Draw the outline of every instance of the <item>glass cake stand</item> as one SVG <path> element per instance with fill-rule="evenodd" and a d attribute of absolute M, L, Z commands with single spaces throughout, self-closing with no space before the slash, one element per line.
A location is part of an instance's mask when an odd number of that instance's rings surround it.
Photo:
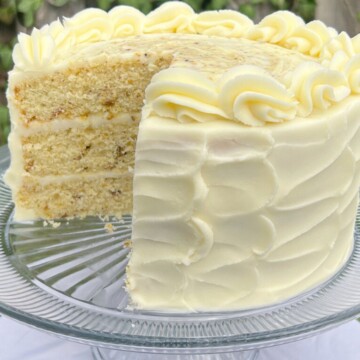
<path fill-rule="evenodd" d="M 15 222 L 12 217 L 13 211 L 9 189 L 3 184 L 2 175 L 9 163 L 9 153 L 5 146 L 0 151 L 0 313 L 33 327 L 64 338 L 93 346 L 94 359 L 148 359 L 152 356 L 156 359 L 188 358 L 193 359 L 211 358 L 220 359 L 255 359 L 258 349 L 304 338 L 336 326 L 357 316 L 360 312 L 360 210 L 358 215 L 355 233 L 355 247 L 351 257 L 344 267 L 330 280 L 316 289 L 286 302 L 274 306 L 247 311 L 181 314 L 139 311 L 128 308 L 128 298 L 124 289 L 125 271 L 129 250 L 126 245 L 131 233 L 131 216 L 125 216 L 122 221 L 91 218 L 49 224 L 41 221 L 29 222 Z M 113 233 L 104 227 L 106 222 L 113 224 Z"/>

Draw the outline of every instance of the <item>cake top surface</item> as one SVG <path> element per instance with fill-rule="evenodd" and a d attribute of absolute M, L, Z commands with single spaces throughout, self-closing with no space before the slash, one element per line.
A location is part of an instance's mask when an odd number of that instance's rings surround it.
<path fill-rule="evenodd" d="M 98 9 L 89 8 L 80 12 L 73 17 L 55 21 L 39 29 L 34 29 L 31 35 L 19 34 L 19 43 L 15 48 L 13 56 L 16 69 L 24 71 L 38 70 L 53 67 L 76 49 L 96 43 L 110 40 L 127 38 L 138 35 L 182 34 L 194 34 L 236 39 L 247 39 L 262 43 L 274 44 L 320 60 L 332 60 L 335 54 L 341 51 L 350 58 L 360 52 L 360 34 L 352 39 L 344 32 L 338 34 L 336 30 L 317 20 L 306 24 L 299 16 L 287 11 L 279 11 L 267 16 L 259 24 L 254 24 L 248 17 L 233 10 L 207 11 L 197 14 L 185 2 L 171 1 L 164 4 L 147 15 L 129 6 L 117 6 L 108 12 Z"/>
<path fill-rule="evenodd" d="M 91 45 L 75 47 L 67 56 L 66 62 L 80 63 L 92 59 L 93 64 L 98 56 L 100 60 L 106 55 L 106 58 L 131 57 L 135 54 L 149 56 L 169 55 L 173 58 L 171 67 L 179 67 L 190 68 L 206 74 L 212 80 L 217 80 L 226 71 L 238 65 L 251 65 L 259 67 L 267 72 L 278 81 L 285 82 L 286 76 L 292 72 L 297 66 L 305 61 L 317 61 L 316 59 L 267 43 L 254 42 L 250 40 L 188 34 L 158 34 L 154 35 L 141 35 L 97 43 Z"/>
<path fill-rule="evenodd" d="M 287 11 L 278 11 L 266 17 L 258 24 L 254 24 L 249 18 L 233 10 L 208 11 L 197 14 L 185 3 L 173 1 L 164 4 L 146 16 L 134 8 L 127 6 L 117 6 L 108 13 L 98 9 L 85 9 L 70 19 L 58 20 L 40 29 L 34 29 L 31 35 L 20 34 L 13 53 L 14 65 L 13 75 L 28 75 L 55 71 L 69 65 L 113 56 L 130 57 L 135 55 L 146 56 L 153 54 L 170 54 L 173 58 L 170 68 L 155 76 L 146 93 L 147 100 L 153 100 L 159 115 L 170 116 L 173 104 L 188 109 L 177 120 L 186 122 L 199 121 L 205 117 L 200 115 L 206 113 L 208 119 L 218 118 L 239 121 L 247 125 L 255 126 L 292 120 L 296 117 L 307 117 L 318 110 L 322 111 L 352 94 L 360 94 L 360 35 L 351 38 L 344 32 L 339 34 L 319 21 L 313 21 L 307 24 L 299 17 Z"/>

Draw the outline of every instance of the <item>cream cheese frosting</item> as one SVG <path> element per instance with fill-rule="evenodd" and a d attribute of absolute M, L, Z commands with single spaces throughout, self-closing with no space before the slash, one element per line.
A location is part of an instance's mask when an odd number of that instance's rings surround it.
<path fill-rule="evenodd" d="M 358 202 L 359 168 L 360 147 L 355 143 L 360 133 L 360 124 L 357 117 L 360 103 L 350 99 L 310 121 L 298 120 L 273 127 L 240 127 L 231 122 L 215 121 L 208 123 L 197 122 L 186 127 L 172 118 L 158 115 L 151 102 L 145 107 L 139 135 L 136 159 L 134 186 L 134 203 L 133 250 L 128 269 L 129 291 L 134 302 L 139 308 L 183 311 L 248 308 L 262 306 L 283 301 L 318 285 L 327 279 L 341 267 L 351 252 L 355 210 Z"/>
<path fill-rule="evenodd" d="M 123 5 L 114 8 L 108 13 L 98 9 L 86 9 L 70 19 L 65 19 L 63 23 L 58 20 L 39 30 L 35 29 L 31 35 L 22 34 L 19 39 L 19 43 L 14 54 L 15 67 L 22 70 L 33 70 L 45 65 L 51 66 L 65 57 L 67 50 L 76 45 L 143 34 L 175 33 L 190 34 L 198 34 L 232 38 L 243 38 L 276 44 L 287 48 L 294 49 L 301 53 L 313 56 L 328 57 L 341 49 L 346 49 L 348 53 L 353 54 L 358 52 L 359 48 L 356 44 L 356 39 L 350 39 L 344 32 L 338 35 L 335 29 L 327 27 L 320 21 L 315 21 L 305 24 L 301 18 L 287 11 L 279 11 L 265 17 L 259 24 L 255 24 L 247 17 L 233 10 L 208 11 L 196 14 L 189 5 L 182 2 L 172 1 L 164 4 L 146 16 L 139 11 L 131 7 Z M 39 51 L 43 53 L 50 44 L 53 56 L 50 56 L 50 50 L 44 58 L 39 58 Z M 52 41 L 56 44 L 56 49 L 51 45 Z M 68 42 L 67 48 L 63 45 Z"/>

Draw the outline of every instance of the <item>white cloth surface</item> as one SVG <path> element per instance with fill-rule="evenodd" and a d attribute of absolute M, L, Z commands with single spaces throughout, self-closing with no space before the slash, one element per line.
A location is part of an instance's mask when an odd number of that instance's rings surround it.
<path fill-rule="evenodd" d="M 62 340 L 55 337 L 31 328 L 7 318 L 0 317 L 0 360 L 88 360 L 92 359 L 90 348 L 84 345 Z M 360 360 L 360 323 L 357 321 L 352 321 L 336 328 L 307 339 L 261 350 L 257 360 Z M 152 358 L 156 360 L 164 357 L 159 357 L 155 354 Z M 205 358 L 212 359 L 211 355 Z"/>

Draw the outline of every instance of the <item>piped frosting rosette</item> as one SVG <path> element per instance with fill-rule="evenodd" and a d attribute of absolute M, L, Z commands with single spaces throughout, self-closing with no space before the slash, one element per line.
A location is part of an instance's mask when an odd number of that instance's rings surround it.
<path fill-rule="evenodd" d="M 352 40 L 347 33 L 343 32 L 341 32 L 341 33 L 333 37 L 324 45 L 322 50 L 321 53 L 321 59 L 324 60 L 331 60 L 336 53 L 340 51 L 344 53 L 350 58 L 355 55 L 355 51 Z"/>
<path fill-rule="evenodd" d="M 322 60 L 321 65 L 332 70 L 343 72 L 345 67 L 351 58 L 352 57 L 349 57 L 347 53 L 342 50 L 338 50 L 330 59 L 324 59 Z"/>
<path fill-rule="evenodd" d="M 354 56 L 346 63 L 344 67 L 344 71 L 348 81 L 351 91 L 356 94 L 360 94 L 360 54 Z"/>
<path fill-rule="evenodd" d="M 230 10 L 222 10 L 218 11 L 206 11 L 199 14 L 193 19 L 192 23 L 192 27 L 195 33 L 199 34 L 219 36 L 226 37 L 242 37 L 246 32 L 249 29 L 253 26 L 253 22 L 247 17 L 240 13 Z"/>
<path fill-rule="evenodd" d="M 119 38 L 129 36 L 137 35 L 143 33 L 143 28 L 145 17 L 143 13 L 136 9 L 130 6 L 122 5 L 113 8 L 109 13 L 109 19 L 113 26 L 112 38 Z"/>
<path fill-rule="evenodd" d="M 264 41 L 282 46 L 300 52 L 300 53 L 316 57 L 320 56 L 324 46 L 331 39 L 337 36 L 337 33 L 335 29 L 326 26 L 320 21 L 313 21 L 306 24 L 304 22 L 299 16 L 287 11 L 279 11 L 265 17 L 260 23 L 250 28 L 246 34 L 245 37 L 252 40 L 260 41 Z"/>
<path fill-rule="evenodd" d="M 160 116 L 175 119 L 180 122 L 205 122 L 217 120 L 237 121 L 250 126 L 260 126 L 266 123 L 277 123 L 294 119 L 296 114 L 297 101 L 284 85 L 280 83 L 259 67 L 243 65 L 233 68 L 224 74 L 216 84 L 211 81 L 203 74 L 197 71 L 185 68 L 172 68 L 164 70 L 155 75 L 146 91 L 146 102 L 151 102 L 153 111 Z"/>
<path fill-rule="evenodd" d="M 355 53 L 358 54 L 360 53 L 360 34 L 359 34 L 355 36 L 351 39 L 351 40 L 353 48 Z"/>
<path fill-rule="evenodd" d="M 230 119 L 236 120 L 251 126 L 260 126 L 266 123 L 277 123 L 294 119 L 296 114 L 296 108 L 297 102 L 290 92 L 286 89 L 284 85 L 277 81 L 269 74 L 259 67 L 247 65 L 235 67 L 225 73 L 218 83 L 219 95 L 219 103 Z"/>
<path fill-rule="evenodd" d="M 343 100 L 349 95 L 350 91 L 345 75 L 341 72 L 326 68 L 319 64 L 314 62 L 306 62 L 301 64 L 294 70 L 289 88 L 294 94 L 296 98 L 299 102 L 297 111 L 300 116 L 307 116 L 311 114 L 314 109 L 319 109 L 324 110 L 331 106 L 332 104 Z"/>
<path fill-rule="evenodd" d="M 75 34 L 69 29 L 64 27 L 60 20 L 56 20 L 49 25 L 45 25 L 41 30 L 45 36 L 51 36 L 55 43 L 55 48 L 57 53 L 62 52 L 67 52 L 76 42 Z"/>
<path fill-rule="evenodd" d="M 300 52 L 300 53 L 316 57 L 320 55 L 323 48 L 326 43 L 333 37 L 337 35 L 336 30 L 328 27 L 324 25 L 321 21 L 315 20 L 305 25 L 301 25 L 294 29 L 283 42 L 284 47 Z"/>
<path fill-rule="evenodd" d="M 293 120 L 297 115 L 305 117 L 317 109 L 325 110 L 333 104 L 346 98 L 350 92 L 347 79 L 344 73 L 326 68 L 316 62 L 305 62 L 295 69 L 287 86 L 279 82 L 264 70 L 256 66 L 243 65 L 232 68 L 228 71 L 215 83 L 198 71 L 185 68 L 172 68 L 164 70 L 155 75 L 151 83 L 146 90 L 146 102 L 151 103 L 153 111 L 160 116 L 173 119 L 183 123 L 222 120 L 239 122 L 248 126 L 262 126 L 269 123 L 279 123 Z M 354 91 L 360 90 L 360 72 L 352 70 L 354 86 Z M 360 55 L 352 66 L 357 70 L 360 60 Z"/>
<path fill-rule="evenodd" d="M 153 109 L 158 115 L 169 118 L 175 119 L 182 123 L 189 122 L 201 122 L 214 120 L 227 117 L 218 104 L 218 95 L 215 84 L 204 75 L 198 71 L 186 68 L 170 68 L 160 72 L 153 77 L 151 84 L 147 87 L 145 97 L 147 102 L 152 102 Z"/>
<path fill-rule="evenodd" d="M 182 2 L 167 2 L 155 10 L 149 13 L 146 17 L 144 24 L 144 33 L 194 33 L 193 29 L 191 25 L 193 19 L 196 15 L 193 10 L 190 6 Z"/>
<path fill-rule="evenodd" d="M 332 38 L 324 47 L 322 51 L 322 65 L 332 70 L 335 70 L 343 73 L 347 80 L 349 89 L 355 94 L 360 94 L 360 34 L 351 39 L 344 31 L 338 35 Z"/>
<path fill-rule="evenodd" d="M 246 37 L 252 40 L 270 42 L 270 43 L 279 44 L 283 43 L 299 26 L 302 27 L 304 26 L 304 21 L 298 16 L 290 12 L 286 11 L 279 11 L 265 17 L 259 24 L 255 25 L 247 32 Z"/>
<path fill-rule="evenodd" d="M 322 56 L 323 56 L 322 64 L 332 70 L 336 70 L 344 74 L 347 79 L 349 88 L 353 94 L 360 94 L 360 34 L 351 39 L 347 34 L 343 32 L 336 37 L 330 40 L 328 44 L 324 47 Z"/>
<path fill-rule="evenodd" d="M 103 10 L 91 8 L 80 12 L 73 17 L 69 19 L 64 19 L 64 25 L 65 29 L 67 29 L 75 36 L 77 45 L 78 44 L 96 42 L 102 41 L 110 39 L 113 31 L 113 24 L 109 20 L 109 14 Z"/>
<path fill-rule="evenodd" d="M 46 68 L 52 63 L 56 45 L 53 37 L 48 33 L 48 29 L 46 27 L 45 31 L 36 29 L 33 29 L 31 35 L 29 35 L 22 33 L 18 35 L 18 42 L 15 46 L 13 52 L 13 60 L 16 66 L 30 71 L 38 69 L 40 67 Z"/>

